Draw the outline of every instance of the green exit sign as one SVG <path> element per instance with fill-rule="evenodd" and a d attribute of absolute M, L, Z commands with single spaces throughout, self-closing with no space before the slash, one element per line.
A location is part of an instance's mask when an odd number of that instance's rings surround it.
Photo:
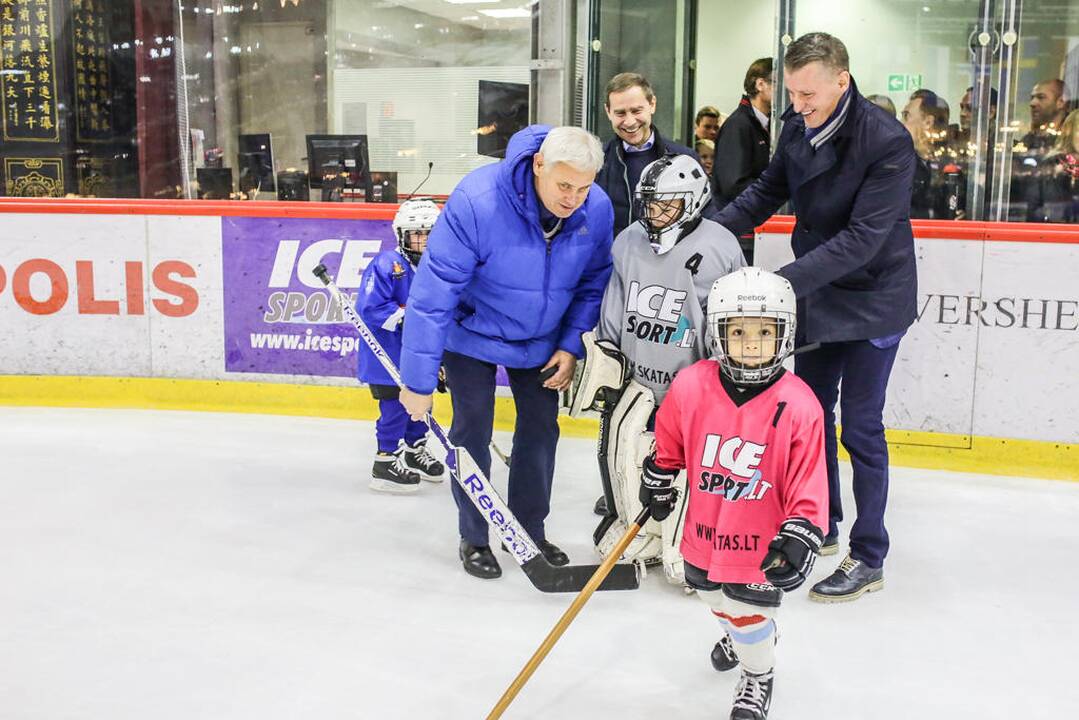
<path fill-rule="evenodd" d="M 922 74 L 888 74 L 887 88 L 889 92 L 895 92 L 912 91 L 921 89 L 922 85 Z"/>

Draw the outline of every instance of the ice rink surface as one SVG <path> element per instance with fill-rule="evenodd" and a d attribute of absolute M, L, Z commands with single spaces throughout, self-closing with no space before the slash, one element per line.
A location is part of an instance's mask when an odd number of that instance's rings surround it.
<path fill-rule="evenodd" d="M 173 412 L 0 408 L 0 716 L 3 720 L 482 719 L 573 597 L 537 593 L 503 553 L 503 579 L 485 582 L 466 576 L 457 562 L 455 513 L 448 485 L 425 485 L 416 497 L 376 495 L 366 488 L 374 442 L 371 422 Z M 888 520 L 893 543 L 883 591 L 844 605 L 811 604 L 802 588 L 783 602 L 772 718 L 838 720 L 937 718 L 1069 718 L 1079 706 L 1079 484 L 894 468 Z M 652 573 L 637 592 L 597 593 L 506 714 L 506 719 L 727 718 L 738 671 L 717 675 L 707 659 L 720 630 L 703 604 Z M 578 563 L 595 562 L 590 541 L 599 486 L 591 441 L 562 440 L 548 535 Z M 813 581 L 828 574 L 843 555 L 818 561 Z M 504 483 L 506 472 L 496 461 L 495 479 Z"/>

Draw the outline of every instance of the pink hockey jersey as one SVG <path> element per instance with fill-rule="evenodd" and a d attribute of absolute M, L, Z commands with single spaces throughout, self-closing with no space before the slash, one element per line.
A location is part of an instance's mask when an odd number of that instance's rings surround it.
<path fill-rule="evenodd" d="M 680 371 L 655 416 L 656 463 L 665 468 L 687 468 L 689 496 L 681 549 L 685 561 L 708 572 L 708 578 L 714 582 L 746 584 L 767 582 L 759 566 L 783 520 L 793 517 L 805 518 L 826 533 L 828 518 L 828 488 L 824 455 L 823 412 L 815 396 L 803 381 L 788 371 L 759 395 L 738 406 L 729 396 L 720 379 L 718 362 L 706 359 Z"/>

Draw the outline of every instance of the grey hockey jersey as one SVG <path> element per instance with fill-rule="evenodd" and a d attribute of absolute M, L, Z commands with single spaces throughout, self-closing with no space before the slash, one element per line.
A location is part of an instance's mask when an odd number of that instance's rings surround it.
<path fill-rule="evenodd" d="M 642 223 L 634 222 L 617 236 L 612 249 L 614 269 L 604 295 L 597 336 L 612 342 L 627 356 L 635 379 L 653 391 L 658 406 L 678 371 L 710 355 L 706 340 L 706 309 L 708 293 L 714 281 L 746 264 L 736 237 L 724 227 L 708 219 L 702 219 L 698 227 L 665 254 L 659 256 L 652 250 Z"/>

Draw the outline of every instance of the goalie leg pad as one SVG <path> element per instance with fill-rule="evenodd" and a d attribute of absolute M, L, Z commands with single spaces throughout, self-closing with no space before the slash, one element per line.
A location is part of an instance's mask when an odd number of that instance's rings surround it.
<path fill-rule="evenodd" d="M 686 512 L 688 505 L 688 487 L 686 471 L 681 471 L 673 486 L 679 495 L 673 512 L 659 524 L 659 531 L 662 539 L 661 560 L 667 580 L 672 584 L 681 585 L 686 582 L 683 559 L 680 550 Z"/>
<path fill-rule="evenodd" d="M 610 525 L 597 543 L 600 553 L 606 557 L 641 509 L 638 493 L 643 460 L 652 450 L 652 433 L 646 432 L 647 424 L 655 406 L 653 395 L 649 389 L 634 381 L 630 381 L 621 394 L 617 403 L 608 413 L 601 427 L 600 447 L 606 450 L 605 457 L 601 458 L 610 487 L 610 494 L 614 501 L 608 510 L 617 516 L 617 521 Z M 643 531 L 627 550 L 625 558 L 645 561 L 657 557 L 660 550 L 659 545 L 648 550 L 649 538 Z"/>
<path fill-rule="evenodd" d="M 641 509 L 639 494 L 643 464 L 654 448 L 654 434 L 646 429 L 655 408 L 655 401 L 651 391 L 641 384 L 630 380 L 603 426 L 607 432 L 600 442 L 607 450 L 606 467 L 618 520 L 609 527 L 597 543 L 600 553 L 606 556 Z M 688 496 L 686 474 L 681 471 L 674 483 L 678 498 L 674 511 L 661 523 L 650 519 L 627 549 L 624 558 L 647 563 L 661 562 L 668 580 L 676 585 L 684 582 L 680 544 Z"/>
<path fill-rule="evenodd" d="M 568 410 L 569 415 L 575 417 L 584 411 L 604 409 L 605 405 L 614 402 L 629 376 L 628 360 L 614 344 L 606 340 L 597 340 L 594 331 L 582 334 L 582 340 L 585 352 L 584 358 L 576 365 L 574 376 L 568 389 L 562 392 L 561 404 Z"/>

